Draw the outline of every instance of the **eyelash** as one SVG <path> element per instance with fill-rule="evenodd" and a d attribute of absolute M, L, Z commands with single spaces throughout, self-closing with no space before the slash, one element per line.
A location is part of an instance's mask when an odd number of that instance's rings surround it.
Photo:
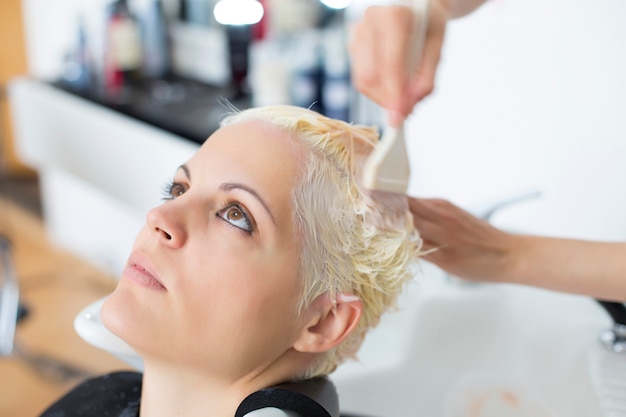
<path fill-rule="evenodd" d="M 217 211 L 216 216 L 222 220 L 228 225 L 235 228 L 248 235 L 252 235 L 254 228 L 248 213 L 237 200 L 229 199 L 222 204 L 223 208 Z M 162 188 L 163 197 L 161 198 L 165 201 L 173 200 L 187 191 L 184 186 L 184 185 L 173 180 L 169 180 Z M 246 226 L 251 230 L 247 230 L 235 225 L 224 218 L 222 214 L 232 207 L 237 208 L 241 213 Z M 182 192 L 178 195 L 173 195 L 180 186 Z"/>
<path fill-rule="evenodd" d="M 178 187 L 180 187 L 182 191 L 181 195 L 182 194 L 187 191 L 186 190 L 182 183 L 175 182 L 174 180 L 169 180 L 162 188 L 162 200 L 167 201 L 172 200 L 179 196 L 180 195 L 173 195 L 173 194 Z"/>

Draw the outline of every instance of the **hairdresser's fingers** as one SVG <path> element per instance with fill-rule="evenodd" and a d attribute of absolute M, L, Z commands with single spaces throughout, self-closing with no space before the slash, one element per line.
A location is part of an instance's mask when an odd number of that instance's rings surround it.
<path fill-rule="evenodd" d="M 380 18 L 384 25 L 380 33 L 380 39 L 385 40 L 384 54 L 381 58 L 385 65 L 385 75 L 382 79 L 384 91 L 386 95 L 383 105 L 391 114 L 395 113 L 403 118 L 408 115 L 413 107 L 408 108 L 405 103 L 411 80 L 421 57 L 414 51 L 419 46 L 413 44 L 413 34 L 420 29 L 416 27 L 420 23 L 415 17 L 414 11 L 411 7 L 400 5 L 383 7 Z"/>
<path fill-rule="evenodd" d="M 443 217 L 445 217 L 445 213 L 450 211 L 452 209 L 453 205 L 446 200 L 440 199 L 428 199 L 409 197 L 408 199 L 409 209 L 414 217 L 414 221 L 417 219 L 421 219 L 436 223 L 441 222 Z"/>
<path fill-rule="evenodd" d="M 440 247 L 440 245 L 438 245 L 431 241 L 427 239 L 422 239 L 422 243 L 420 249 L 421 254 L 422 252 L 422 256 L 426 258 L 430 253 Z"/>
<path fill-rule="evenodd" d="M 349 50 L 351 57 L 351 73 L 352 82 L 357 90 L 376 101 L 376 90 L 380 78 L 379 73 L 379 67 L 377 64 L 378 51 L 380 47 L 377 41 L 376 21 L 369 17 L 367 10 L 364 18 L 353 25 L 349 45 Z"/>
<path fill-rule="evenodd" d="M 448 255 L 446 252 L 446 247 L 435 243 L 425 239 L 423 239 L 421 249 L 420 247 L 421 259 L 422 259 L 432 263 L 440 267 L 446 266 L 446 259 Z"/>
<path fill-rule="evenodd" d="M 362 19 L 354 27 L 350 44 L 350 51 L 352 62 L 352 82 L 357 90 L 390 112 L 390 123 L 397 126 L 409 113 L 411 109 L 405 105 L 409 91 L 412 77 L 411 69 L 415 64 L 409 60 L 416 55 L 411 53 L 412 43 L 411 34 L 416 23 L 412 9 L 403 5 L 393 5 L 389 6 L 371 6 L 367 8 Z"/>
<path fill-rule="evenodd" d="M 430 248 L 435 247 L 439 247 L 447 244 L 451 240 L 446 238 L 446 230 L 438 224 L 425 220 L 421 218 L 414 218 L 414 223 L 415 227 L 423 241 L 426 246 Z"/>
<path fill-rule="evenodd" d="M 431 22 L 418 69 L 413 75 L 410 84 L 409 93 L 405 95 L 407 101 L 404 105 L 407 110 L 411 112 L 417 103 L 432 93 L 434 89 L 437 69 L 440 62 L 445 29 L 445 24 L 438 24 L 435 22 Z"/>
<path fill-rule="evenodd" d="M 376 19 L 377 8 L 369 7 L 366 11 L 362 20 L 355 24 L 350 45 L 352 81 L 357 90 L 371 99 L 378 104 L 382 106 L 383 94 L 381 91 L 381 75 L 384 70 L 380 57 L 381 51 L 385 44 L 381 44 L 380 33 L 380 22 Z"/>
<path fill-rule="evenodd" d="M 408 196 L 408 204 L 409 210 L 413 217 L 414 222 L 417 228 L 418 220 L 427 218 L 424 213 L 425 208 L 424 205 L 425 199 Z"/>
<path fill-rule="evenodd" d="M 450 10 L 450 5 L 448 0 L 434 0 L 429 3 L 429 9 L 427 25 L 427 30 L 422 54 L 419 58 L 419 65 L 412 74 L 409 83 L 409 87 L 404 95 L 404 101 L 400 109 L 401 113 L 408 115 L 413 111 L 416 104 L 432 93 L 436 85 L 435 81 L 445 35 L 445 31 Z"/>
<path fill-rule="evenodd" d="M 436 265 L 441 267 L 447 263 L 445 259 L 446 255 L 443 251 L 446 249 L 438 246 L 432 246 L 427 248 L 423 248 L 422 252 L 424 253 L 422 256 L 423 259 Z"/>

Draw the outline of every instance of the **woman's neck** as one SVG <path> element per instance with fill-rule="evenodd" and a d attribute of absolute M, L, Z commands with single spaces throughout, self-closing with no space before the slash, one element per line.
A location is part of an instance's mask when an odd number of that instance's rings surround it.
<path fill-rule="evenodd" d="M 140 412 L 140 417 L 234 417 L 237 408 L 246 396 L 256 391 L 285 381 L 289 379 L 285 366 L 280 365 L 277 369 L 267 369 L 263 372 L 257 372 L 237 379 L 217 378 L 205 371 L 168 363 L 145 360 L 144 367 Z"/>
<path fill-rule="evenodd" d="M 146 364 L 144 369 L 140 411 L 140 417 L 159 417 L 176 416 L 193 417 L 197 416 L 232 417 L 241 399 L 237 392 L 237 388 L 205 376 L 201 373 L 186 369 L 177 368 L 173 366 L 157 364 Z"/>

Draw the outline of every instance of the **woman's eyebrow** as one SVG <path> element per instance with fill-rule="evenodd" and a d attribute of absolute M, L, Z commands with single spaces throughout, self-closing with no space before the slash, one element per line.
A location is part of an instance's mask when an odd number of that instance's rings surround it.
<path fill-rule="evenodd" d="M 248 193 L 255 197 L 262 205 L 269 215 L 273 223 L 276 225 L 275 219 L 271 211 L 268 206 L 260 195 L 253 189 L 243 184 L 237 183 L 224 183 L 220 185 L 220 190 L 225 191 L 229 191 L 235 189 L 239 189 Z"/>
<path fill-rule="evenodd" d="M 178 169 L 183 171 L 188 180 L 191 180 L 191 177 L 190 172 L 186 164 L 184 164 L 180 166 L 179 165 Z"/>

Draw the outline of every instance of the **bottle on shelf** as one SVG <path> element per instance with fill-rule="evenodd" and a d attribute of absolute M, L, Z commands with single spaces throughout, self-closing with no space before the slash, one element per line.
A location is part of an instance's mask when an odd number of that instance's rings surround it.
<path fill-rule="evenodd" d="M 142 64 L 142 53 L 140 27 L 136 18 L 130 11 L 126 0 L 116 0 L 109 5 L 107 17 L 104 65 L 104 87 L 106 95 L 110 98 L 116 100 L 128 100 L 132 92 L 132 88 L 138 84 L 140 80 Z"/>
<path fill-rule="evenodd" d="M 159 79 L 163 78 L 170 72 L 171 66 L 171 56 L 168 25 L 161 0 L 151 0 L 142 19 L 143 62 L 142 73 L 143 77 L 150 79 Z"/>
<path fill-rule="evenodd" d="M 91 58 L 88 47 L 85 26 L 82 15 L 78 21 L 76 44 L 73 47 L 65 56 L 62 75 L 62 79 L 65 85 L 81 93 L 87 93 L 93 88 L 93 75 Z"/>

